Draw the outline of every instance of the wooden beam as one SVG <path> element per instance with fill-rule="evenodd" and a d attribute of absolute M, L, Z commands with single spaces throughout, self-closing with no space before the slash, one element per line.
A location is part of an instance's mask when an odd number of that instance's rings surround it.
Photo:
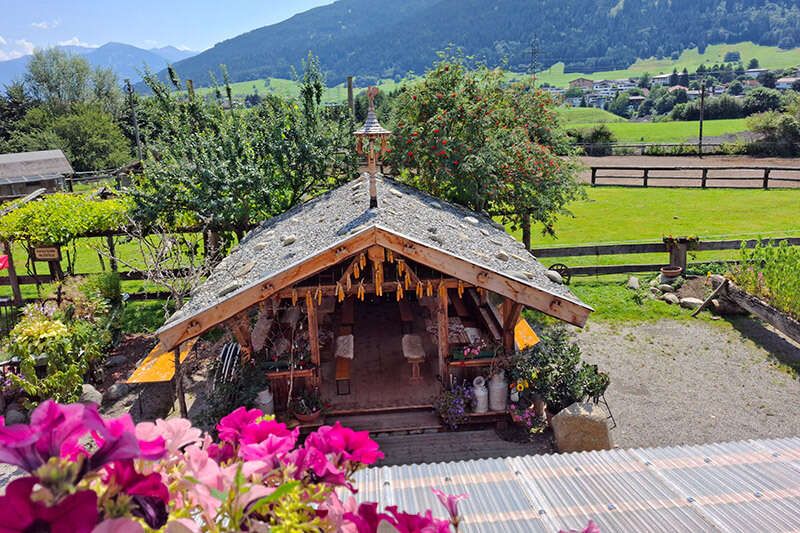
<path fill-rule="evenodd" d="M 241 351 L 242 364 L 250 361 L 253 351 L 251 336 L 252 325 L 247 310 L 245 310 L 228 320 L 227 324 L 240 347 Z"/>
<path fill-rule="evenodd" d="M 728 282 L 725 286 L 723 293 L 725 297 L 736 304 L 743 309 L 757 316 L 770 324 L 787 336 L 797 342 L 800 342 L 800 321 L 798 321 L 759 298 L 748 293 L 737 286 L 732 282 Z"/>
<path fill-rule="evenodd" d="M 335 296 L 337 289 L 335 285 L 329 285 L 308 286 L 297 286 L 280 290 L 276 295 L 283 299 L 291 298 L 292 291 L 296 291 L 298 298 L 304 297 L 308 291 L 314 296 L 317 290 L 321 290 L 324 296 Z M 458 287 L 459 280 L 452 278 L 433 278 L 429 280 L 420 280 L 424 286 L 430 281 L 437 288 L 440 283 L 444 283 L 448 289 L 454 289 Z M 397 287 L 397 280 L 383 281 L 382 286 L 383 292 L 394 292 Z M 371 282 L 364 284 L 365 292 L 370 293 L 375 293 L 375 284 Z M 358 287 L 358 283 L 353 283 L 349 291 L 345 289 L 346 295 L 355 295 Z M 461 282 L 464 288 L 471 288 L 471 284 Z M 402 278 L 400 282 L 402 285 Z"/>
<path fill-rule="evenodd" d="M 16 271 L 13 258 L 12 249 L 12 242 L 8 241 L 4 241 L 2 243 L 6 253 L 8 262 L 8 279 L 12 289 L 13 301 L 14 305 L 19 306 L 23 304 L 19 280 Z"/>
<path fill-rule="evenodd" d="M 179 409 L 181 417 L 188 418 L 188 412 L 183 385 L 182 366 L 180 358 L 180 343 L 173 349 L 174 359 L 174 366 L 175 392 L 179 405 Z"/>
<path fill-rule="evenodd" d="M 321 359 L 320 354 L 320 347 L 318 325 L 318 317 L 315 304 L 313 297 L 305 296 L 308 324 L 309 340 L 311 355 L 311 361 L 316 367 L 316 374 L 312 379 L 315 385 L 319 385 L 321 381 L 320 363 Z"/>
<path fill-rule="evenodd" d="M 445 387 L 449 386 L 449 376 L 446 362 L 449 354 L 449 329 L 448 306 L 448 299 L 447 292 L 444 290 L 444 294 L 439 296 L 437 308 L 437 322 L 438 344 L 438 362 L 439 374 Z"/>
<path fill-rule="evenodd" d="M 574 325 L 583 326 L 593 310 L 591 307 L 581 304 L 524 283 L 513 278 L 487 269 L 461 258 L 410 239 L 379 228 L 376 237 L 378 243 L 398 254 L 408 257 L 413 260 L 476 286 L 485 288 L 527 306 Z"/>
<path fill-rule="evenodd" d="M 333 264 L 339 263 L 354 254 L 363 251 L 375 242 L 375 230 L 368 229 L 336 244 L 275 274 L 272 278 L 254 283 L 234 293 L 222 301 L 198 313 L 166 325 L 158 333 L 159 339 L 167 349 L 171 349 L 180 342 L 198 336 L 242 311 L 264 300 L 268 299 L 281 290 L 324 270 Z"/>
<path fill-rule="evenodd" d="M 503 302 L 502 306 L 503 328 L 503 347 L 506 355 L 510 355 L 514 353 L 515 349 L 515 340 L 514 335 L 515 327 L 519 319 L 523 306 L 507 298 Z"/>

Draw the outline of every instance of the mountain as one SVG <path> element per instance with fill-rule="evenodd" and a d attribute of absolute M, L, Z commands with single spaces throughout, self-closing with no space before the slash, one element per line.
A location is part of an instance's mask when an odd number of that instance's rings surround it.
<path fill-rule="evenodd" d="M 299 70 L 309 51 L 318 56 L 331 84 L 337 84 L 351 73 L 361 79 L 403 76 L 409 71 L 423 72 L 436 58 L 436 53 L 452 45 L 461 48 L 466 55 L 493 65 L 505 63 L 513 70 L 528 70 L 533 54 L 538 66 L 548 66 L 563 60 L 568 71 L 595 71 L 626 67 L 639 58 L 672 56 L 687 48 L 699 47 L 702 52 L 708 44 L 748 41 L 785 48 L 800 46 L 800 9 L 796 0 L 493 0 L 339 0 L 331 4 L 306 11 L 277 24 L 262 27 L 220 43 L 201 53 L 173 65 L 183 79 L 193 79 L 198 86 L 210 83 L 209 71 L 218 72 L 220 63 L 226 65 L 233 82 L 269 77 L 291 77 L 293 68 Z"/>
<path fill-rule="evenodd" d="M 111 42 L 96 48 L 76 46 L 58 46 L 64 51 L 83 56 L 93 66 L 109 67 L 113 69 L 120 81 L 129 78 L 134 81 L 141 79 L 141 74 L 146 66 L 155 73 L 173 62 L 190 57 L 197 52 L 181 50 L 171 46 L 148 50 L 143 49 L 127 44 Z M 11 60 L 0 62 L 0 87 L 21 78 L 24 74 L 31 56 L 25 56 Z"/>

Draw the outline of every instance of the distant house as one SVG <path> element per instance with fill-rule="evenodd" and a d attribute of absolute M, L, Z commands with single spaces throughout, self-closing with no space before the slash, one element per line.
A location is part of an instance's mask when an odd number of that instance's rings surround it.
<path fill-rule="evenodd" d="M 594 83 L 594 81 L 590 79 L 581 77 L 570 81 L 568 86 L 571 88 L 578 88 L 584 90 L 592 90 Z"/>
<path fill-rule="evenodd" d="M 628 98 L 629 106 L 630 107 L 634 109 L 638 109 L 645 100 L 645 96 L 635 95 Z"/>
<path fill-rule="evenodd" d="M 753 79 L 756 79 L 763 74 L 769 71 L 767 70 L 769 69 L 761 68 L 757 68 L 755 69 L 748 69 L 745 71 L 745 75 Z"/>
<path fill-rule="evenodd" d="M 679 90 L 688 91 L 688 88 L 684 86 L 680 85 L 676 85 L 669 87 L 668 92 L 670 92 L 671 93 Z"/>
<path fill-rule="evenodd" d="M 671 74 L 662 74 L 651 77 L 651 81 L 653 85 L 668 86 L 670 83 Z"/>
<path fill-rule="evenodd" d="M 789 90 L 793 88 L 794 84 L 800 82 L 800 77 L 781 77 L 776 82 L 775 88 L 779 90 Z"/>
<path fill-rule="evenodd" d="M 61 149 L 41 151 L 4 154 L 0 154 L 0 199 L 4 200 L 23 196 L 40 188 L 45 188 L 49 193 L 64 189 L 65 178 L 75 173 Z"/>

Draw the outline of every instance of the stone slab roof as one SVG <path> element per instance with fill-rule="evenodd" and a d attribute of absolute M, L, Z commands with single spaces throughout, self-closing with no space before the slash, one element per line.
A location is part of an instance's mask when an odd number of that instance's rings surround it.
<path fill-rule="evenodd" d="M 48 176 L 72 174 L 73 170 L 69 162 L 61 150 L 40 151 L 4 154 L 0 154 L 0 178 L 5 179 L 40 176 Z"/>
<path fill-rule="evenodd" d="M 499 224 L 488 217 L 462 207 L 442 201 L 411 187 L 384 176 L 377 179 L 379 207 L 370 211 L 366 174 L 342 186 L 264 222 L 248 234 L 235 250 L 217 266 L 207 280 L 191 296 L 190 301 L 170 318 L 159 333 L 224 301 L 235 297 L 238 292 L 268 280 L 280 272 L 304 262 L 324 250 L 333 248 L 363 231 L 379 228 L 441 251 L 591 310 L 562 285 L 549 280 L 544 267 L 515 239 Z"/>

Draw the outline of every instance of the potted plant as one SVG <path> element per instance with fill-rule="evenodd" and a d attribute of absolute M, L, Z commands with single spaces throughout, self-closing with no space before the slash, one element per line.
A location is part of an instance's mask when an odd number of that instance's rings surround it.
<path fill-rule="evenodd" d="M 469 419 L 468 411 L 474 407 L 476 398 L 473 389 L 465 383 L 452 385 L 449 389 L 444 390 L 434 401 L 434 408 L 442 421 L 448 428 L 454 430 Z"/>
<path fill-rule="evenodd" d="M 290 412 L 302 423 L 313 423 L 319 419 L 323 410 L 323 405 L 320 394 L 319 389 L 316 388 L 311 392 L 304 390 L 298 395 L 291 400 L 289 407 Z"/>

